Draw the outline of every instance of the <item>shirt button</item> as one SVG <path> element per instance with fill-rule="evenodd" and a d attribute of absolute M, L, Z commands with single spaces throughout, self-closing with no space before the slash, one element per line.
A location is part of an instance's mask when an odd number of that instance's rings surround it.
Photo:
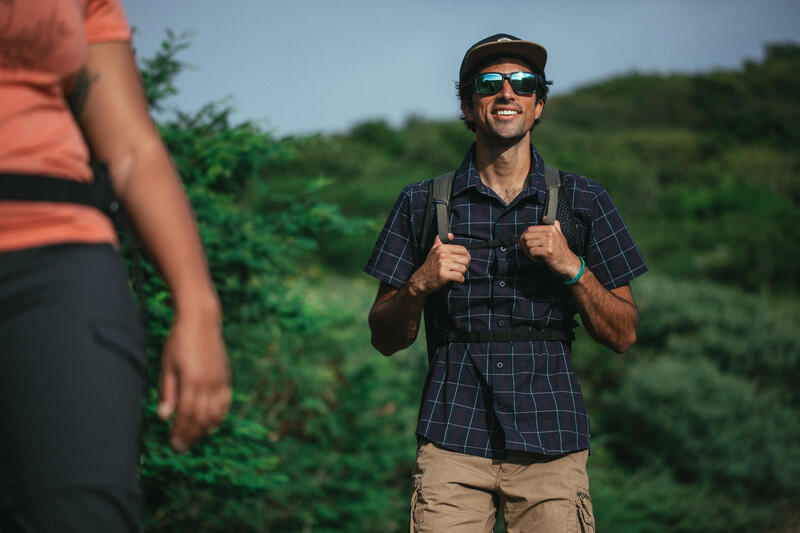
<path fill-rule="evenodd" d="M 503 368 L 503 364 L 502 362 L 498 362 L 496 366 L 497 366 L 498 369 L 502 369 Z"/>
<path fill-rule="evenodd" d="M 501 246 L 500 249 L 501 252 L 505 252 L 506 251 L 506 247 L 505 246 Z"/>
<path fill-rule="evenodd" d="M 500 282 L 498 283 L 500 287 L 505 287 L 505 281 L 501 280 L 502 281 L 498 281 Z"/>
<path fill-rule="evenodd" d="M 498 323 L 499 326 L 504 326 L 504 322 L 503 320 L 499 320 Z"/>

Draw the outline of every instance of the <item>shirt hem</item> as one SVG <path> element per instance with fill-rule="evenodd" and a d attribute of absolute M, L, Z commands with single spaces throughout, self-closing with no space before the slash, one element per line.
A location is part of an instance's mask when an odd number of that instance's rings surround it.
<path fill-rule="evenodd" d="M 468 455 L 479 456 L 495 459 L 502 459 L 507 457 L 510 452 L 519 453 L 523 453 L 553 457 L 569 454 L 591 449 L 587 438 L 587 445 L 583 446 L 579 445 L 573 448 L 569 448 L 561 450 L 551 450 L 536 446 L 531 446 L 527 449 L 515 447 L 509 447 L 503 450 L 494 450 L 492 449 L 484 450 L 474 447 L 475 451 L 468 450 L 466 446 L 462 447 L 456 447 L 441 442 L 436 439 L 430 438 L 417 431 L 418 443 L 429 442 L 439 447 L 452 452 Z"/>

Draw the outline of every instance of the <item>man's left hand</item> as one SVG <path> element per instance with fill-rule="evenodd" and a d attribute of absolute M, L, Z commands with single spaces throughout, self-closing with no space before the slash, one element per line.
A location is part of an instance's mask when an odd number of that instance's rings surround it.
<path fill-rule="evenodd" d="M 567 242 L 561 230 L 560 223 L 556 220 L 553 225 L 545 225 L 529 226 L 521 236 L 518 244 L 528 258 L 536 262 L 543 261 L 551 271 L 566 280 L 574 278 L 579 272 L 581 265 L 581 260 L 570 250 Z"/>

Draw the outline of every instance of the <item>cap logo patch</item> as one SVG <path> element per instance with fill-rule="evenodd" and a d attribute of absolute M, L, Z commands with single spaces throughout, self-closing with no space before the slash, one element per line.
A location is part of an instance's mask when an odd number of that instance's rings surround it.
<path fill-rule="evenodd" d="M 497 42 L 508 41 L 511 41 L 511 39 L 504 37 L 497 39 L 496 43 Z"/>

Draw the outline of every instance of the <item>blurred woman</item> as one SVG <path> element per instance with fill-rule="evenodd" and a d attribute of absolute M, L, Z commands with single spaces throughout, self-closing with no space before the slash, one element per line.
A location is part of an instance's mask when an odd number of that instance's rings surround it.
<path fill-rule="evenodd" d="M 110 218 L 93 202 L 97 191 L 89 164 L 90 156 L 107 165 L 115 193 L 122 201 L 140 237 L 162 273 L 172 294 L 176 315 L 162 355 L 159 416 L 172 419 L 171 445 L 181 452 L 221 422 L 230 402 L 230 372 L 221 333 L 221 308 L 208 271 L 193 215 L 173 164 L 153 124 L 130 45 L 130 31 L 119 0 L 0 0 L 0 529 L 4 533 L 28 531 L 90 532 L 139 531 L 138 441 L 141 398 L 145 377 L 142 327 L 129 295 L 125 269 L 116 251 L 117 242 Z"/>

